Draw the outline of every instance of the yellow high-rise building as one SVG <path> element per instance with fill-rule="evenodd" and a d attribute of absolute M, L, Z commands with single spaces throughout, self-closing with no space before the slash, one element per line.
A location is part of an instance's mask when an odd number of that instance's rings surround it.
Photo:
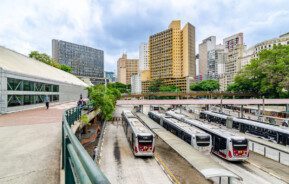
<path fill-rule="evenodd" d="M 147 77 L 142 77 L 142 86 L 143 92 L 148 92 L 148 88 L 149 84 L 152 80 L 161 79 L 165 85 L 174 85 L 178 87 L 183 91 L 189 91 L 189 86 L 195 76 L 195 30 L 194 26 L 188 23 L 181 29 L 181 20 L 173 20 L 170 25 L 168 29 L 161 32 L 155 34 L 149 37 L 149 47 L 148 51 L 149 57 L 149 74 L 144 75 Z"/>

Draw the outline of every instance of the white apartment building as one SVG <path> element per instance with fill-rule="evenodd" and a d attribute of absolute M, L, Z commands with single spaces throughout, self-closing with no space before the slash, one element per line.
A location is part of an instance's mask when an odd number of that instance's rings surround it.
<path fill-rule="evenodd" d="M 239 33 L 234 35 L 233 35 L 224 39 L 223 38 L 224 51 L 226 55 L 225 64 L 225 72 L 219 80 L 220 84 L 220 89 L 224 92 L 227 88 L 228 84 L 232 83 L 237 72 L 240 71 L 241 67 L 241 60 L 243 57 L 244 46 L 243 37 L 243 33 Z"/>
<path fill-rule="evenodd" d="M 131 78 L 131 93 L 134 94 L 141 94 L 142 91 L 141 78 L 140 74 L 135 74 L 137 75 L 132 75 Z"/>
<path fill-rule="evenodd" d="M 140 72 L 144 70 L 149 70 L 148 54 L 148 44 L 146 43 L 141 43 L 139 47 L 139 70 Z"/>
<path fill-rule="evenodd" d="M 244 55 L 241 60 L 241 67 L 242 69 L 245 65 L 249 64 L 251 59 L 258 58 L 258 53 L 263 50 L 267 49 L 271 49 L 276 45 L 289 45 L 289 31 L 288 33 L 281 35 L 277 38 L 270 39 L 259 43 L 255 45 L 244 51 Z"/>

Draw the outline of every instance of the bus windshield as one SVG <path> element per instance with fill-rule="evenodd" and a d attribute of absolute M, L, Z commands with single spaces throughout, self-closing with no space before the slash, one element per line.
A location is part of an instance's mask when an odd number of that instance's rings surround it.
<path fill-rule="evenodd" d="M 248 145 L 248 143 L 247 139 L 241 140 L 234 140 L 233 138 L 232 142 L 233 146 L 233 149 L 238 150 L 246 150 Z"/>
<path fill-rule="evenodd" d="M 139 144 L 146 145 L 151 144 L 153 141 L 153 136 L 152 135 L 146 136 L 142 136 L 138 135 L 138 138 Z"/>
<path fill-rule="evenodd" d="M 209 146 L 210 144 L 210 136 L 196 136 L 196 140 L 197 146 Z"/>

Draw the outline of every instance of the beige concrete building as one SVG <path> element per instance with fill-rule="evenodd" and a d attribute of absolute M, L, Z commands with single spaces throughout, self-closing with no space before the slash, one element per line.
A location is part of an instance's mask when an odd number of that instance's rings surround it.
<path fill-rule="evenodd" d="M 150 81 L 158 79 L 162 79 L 165 85 L 174 85 L 179 87 L 183 91 L 189 91 L 189 85 L 193 79 L 195 75 L 195 30 L 194 26 L 188 23 L 181 29 L 181 20 L 176 20 L 171 22 L 168 29 L 161 32 L 155 34 L 149 37 L 149 45 L 148 49 L 149 61 L 149 73 L 145 72 L 142 76 L 142 88 L 144 92 L 147 92 Z"/>
<path fill-rule="evenodd" d="M 251 59 L 258 58 L 258 53 L 263 50 L 267 49 L 271 49 L 276 45 L 289 45 L 289 33 L 288 33 L 281 35 L 277 38 L 270 39 L 259 43 L 251 47 L 244 51 L 244 54 L 241 60 L 241 67 L 242 69 L 245 65 L 249 64 Z"/>
<path fill-rule="evenodd" d="M 138 74 L 138 59 L 129 59 L 127 58 L 127 54 L 123 54 L 121 58 L 118 59 L 117 64 L 117 81 L 126 84 L 131 84 L 131 76 L 134 75 Z"/>
<path fill-rule="evenodd" d="M 216 38 L 215 36 L 211 36 L 203 40 L 201 44 L 199 44 L 199 74 L 201 79 L 204 80 L 208 79 L 208 67 L 209 69 L 208 62 L 208 52 L 212 51 L 216 46 Z"/>
<path fill-rule="evenodd" d="M 220 89 L 224 92 L 227 88 L 228 84 L 232 83 L 234 78 L 238 71 L 240 71 L 241 67 L 241 60 L 243 56 L 244 47 L 243 38 L 243 33 L 239 33 L 234 35 L 233 35 L 224 39 L 223 40 L 223 44 L 225 48 L 226 57 L 225 64 L 225 73 L 219 81 L 220 83 Z"/>

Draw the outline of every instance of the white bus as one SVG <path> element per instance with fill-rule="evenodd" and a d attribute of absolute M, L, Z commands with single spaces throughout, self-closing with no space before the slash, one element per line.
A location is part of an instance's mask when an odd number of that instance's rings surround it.
<path fill-rule="evenodd" d="M 154 155 L 155 147 L 155 135 L 134 116 L 131 111 L 124 110 L 122 113 L 123 125 L 124 130 L 130 146 L 135 156 L 152 156 Z"/>
<path fill-rule="evenodd" d="M 208 153 L 211 149 L 211 136 L 207 133 L 195 127 L 193 127 L 174 118 L 170 116 L 167 116 L 164 114 L 159 113 L 155 111 L 149 111 L 148 116 L 166 129 L 191 145 L 196 149 L 200 151 L 208 151 Z"/>
<path fill-rule="evenodd" d="M 192 126 L 199 128 L 204 131 L 208 133 L 212 136 L 212 153 L 220 157 L 230 161 L 242 161 L 247 159 L 249 155 L 249 150 L 248 141 L 245 137 L 239 136 L 218 127 L 212 126 L 210 126 L 201 122 L 197 120 L 192 119 L 184 115 L 178 114 L 172 111 L 167 112 L 167 114 L 171 116 Z"/>

